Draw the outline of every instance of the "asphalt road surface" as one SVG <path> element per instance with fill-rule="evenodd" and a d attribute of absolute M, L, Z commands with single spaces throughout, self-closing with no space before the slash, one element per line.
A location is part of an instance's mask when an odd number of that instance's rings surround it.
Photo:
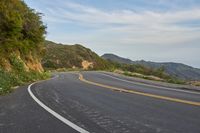
<path fill-rule="evenodd" d="M 0 96 L 0 133 L 76 133 L 80 132 L 85 133 L 89 132 L 92 133 L 200 133 L 200 93 L 198 92 L 179 90 L 172 88 L 167 88 L 143 84 L 139 84 L 135 82 L 116 75 L 101 73 L 103 72 L 80 72 L 82 73 L 72 72 L 70 73 L 57 73 L 56 76 L 52 79 L 21 87 L 9 95 L 4 96 Z"/>

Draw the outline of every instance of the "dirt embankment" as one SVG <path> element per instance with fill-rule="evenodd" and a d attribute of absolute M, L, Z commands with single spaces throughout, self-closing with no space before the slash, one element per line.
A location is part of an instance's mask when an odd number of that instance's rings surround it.
<path fill-rule="evenodd" d="M 0 66 L 5 70 L 9 72 L 16 68 L 16 63 L 19 63 L 23 65 L 23 67 L 27 72 L 32 71 L 43 72 L 44 70 L 41 64 L 41 60 L 39 58 L 35 57 L 30 53 L 28 55 L 24 56 L 18 51 L 14 51 L 16 52 L 8 53 L 10 54 L 6 56 L 1 58 L 0 61 Z"/>

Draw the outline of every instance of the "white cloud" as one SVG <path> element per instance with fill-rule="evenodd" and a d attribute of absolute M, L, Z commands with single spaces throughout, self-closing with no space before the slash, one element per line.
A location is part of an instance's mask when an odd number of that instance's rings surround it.
<path fill-rule="evenodd" d="M 58 6 L 54 6 L 54 8 L 46 8 L 46 12 L 45 19 L 48 23 L 56 23 L 54 29 L 60 23 L 66 23 L 66 27 L 69 24 L 74 26 L 78 25 L 80 27 L 86 27 L 92 30 L 87 34 L 81 33 L 78 31 L 73 33 L 73 34 L 67 31 L 60 33 L 54 33 L 54 31 L 50 31 L 48 38 L 54 40 L 58 42 L 69 43 L 82 43 L 96 51 L 101 54 L 105 52 L 112 52 L 126 57 L 130 57 L 133 59 L 143 59 L 157 61 L 174 61 L 183 62 L 197 66 L 199 66 L 197 56 L 198 58 L 200 47 L 196 45 L 200 40 L 200 8 L 197 7 L 179 10 L 161 11 L 161 12 L 149 10 L 138 11 L 134 11 L 125 9 L 119 10 L 106 10 L 100 9 L 93 7 L 70 2 L 56 1 L 61 2 Z M 162 3 L 166 2 L 170 3 L 166 0 L 160 0 Z M 182 48 L 183 45 L 189 47 Z"/>
<path fill-rule="evenodd" d="M 110 11 L 105 11 L 92 7 L 82 5 L 75 3 L 70 2 L 66 2 L 62 7 L 58 7 L 53 9 L 48 9 L 48 12 L 52 15 L 47 17 L 47 21 L 62 22 L 62 23 L 67 22 L 71 22 L 79 25 L 83 25 L 89 28 L 94 28 L 96 35 L 110 34 L 115 35 L 120 38 L 124 37 L 122 41 L 130 43 L 155 43 L 159 44 L 168 43 L 179 43 L 192 40 L 200 37 L 200 24 L 193 27 L 191 22 L 190 26 L 183 26 L 176 23 L 182 23 L 192 21 L 200 21 L 200 8 L 191 9 L 179 11 L 167 12 L 155 12 L 151 11 L 135 12 L 130 10 Z"/>
<path fill-rule="evenodd" d="M 119 24 L 148 24 L 146 25 L 153 24 L 158 24 L 173 23 L 191 20 L 199 20 L 200 18 L 200 8 L 197 8 L 179 11 L 165 12 L 160 12 L 148 11 L 137 12 L 130 10 L 126 10 L 108 11 L 104 11 L 93 7 L 81 5 L 76 3 L 67 2 L 61 7 L 57 7 L 57 9 L 51 9 L 52 11 L 51 10 L 52 13 L 57 14 L 60 19 L 64 19 L 75 20 L 79 22 L 95 23 L 100 24 L 108 24 L 112 23 Z"/>

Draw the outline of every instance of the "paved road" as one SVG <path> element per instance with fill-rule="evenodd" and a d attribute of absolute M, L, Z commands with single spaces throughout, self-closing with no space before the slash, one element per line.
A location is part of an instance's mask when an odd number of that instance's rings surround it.
<path fill-rule="evenodd" d="M 6 96 L 0 96 L 0 133 L 75 133 L 79 131 L 95 133 L 200 133 L 200 94 L 197 92 L 186 92 L 167 88 L 157 87 L 139 84 L 131 81 L 126 82 L 126 80 L 121 77 L 117 77 L 112 75 L 108 75 L 98 72 L 82 72 L 85 82 L 80 80 L 78 73 L 60 73 L 53 79 L 37 83 L 29 86 L 32 94 L 33 94 L 32 98 L 27 90 L 28 86 L 21 87 L 13 93 Z M 108 87 L 111 87 L 117 89 L 123 89 L 135 92 L 140 92 L 139 94 L 113 90 Z M 161 99 L 165 97 L 179 100 L 181 101 L 175 101 L 168 99 Z M 153 95 L 158 97 L 150 97 Z M 37 99 L 33 100 L 33 96 Z M 41 102 L 40 105 L 36 102 Z M 98 83 L 96 85 L 91 83 Z"/>

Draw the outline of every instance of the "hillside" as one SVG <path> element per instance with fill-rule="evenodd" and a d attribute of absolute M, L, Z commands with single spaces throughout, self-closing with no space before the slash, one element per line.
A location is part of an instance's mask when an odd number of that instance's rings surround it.
<path fill-rule="evenodd" d="M 160 63 L 145 61 L 144 60 L 138 61 L 132 61 L 132 60 L 117 56 L 118 55 L 110 54 L 104 54 L 102 57 L 105 59 L 113 61 L 120 63 L 131 64 L 137 64 L 145 66 L 151 68 L 159 68 L 163 67 L 165 72 L 170 75 L 177 77 L 184 80 L 200 80 L 200 69 L 194 68 L 190 66 L 184 64 L 178 63 L 169 62 L 165 63 Z"/>
<path fill-rule="evenodd" d="M 54 69 L 65 68 L 69 69 L 81 68 L 85 69 L 102 70 L 108 69 L 112 66 L 108 62 L 100 57 L 95 53 L 89 49 L 84 47 L 81 45 L 77 44 L 73 45 L 69 45 L 57 44 L 53 42 L 49 41 L 46 41 L 45 43 L 46 49 L 46 53 L 42 61 L 43 66 L 47 69 Z"/>
<path fill-rule="evenodd" d="M 170 62 L 159 63 L 143 61 L 135 61 L 134 64 L 139 64 L 154 68 L 164 67 L 165 70 L 168 74 L 173 75 L 182 79 L 189 80 L 200 80 L 200 69 L 194 68 L 190 66 L 180 63 L 176 63 Z"/>
<path fill-rule="evenodd" d="M 43 78 L 43 68 L 41 64 L 41 58 L 44 53 L 44 36 L 46 32 L 45 30 L 46 28 L 41 20 L 41 14 L 30 8 L 21 0 L 1 0 L 0 3 L 0 94 L 5 93 L 11 91 L 11 87 L 15 86 L 20 85 L 27 82 L 32 81 Z"/>
<path fill-rule="evenodd" d="M 1 17 L 0 24 L 0 67 L 8 71 L 11 71 L 15 69 L 15 65 L 13 64 L 14 60 L 16 60 L 24 64 L 23 65 L 27 72 L 33 70 L 42 72 L 44 70 L 43 69 L 40 63 L 40 58 L 43 52 L 43 47 L 44 35 L 46 32 L 45 30 L 46 28 L 41 20 L 41 18 L 40 14 L 36 12 L 32 9 L 27 6 L 23 1 L 19 0 L 1 0 L 0 5 L 0 19 Z"/>
<path fill-rule="evenodd" d="M 123 58 L 113 54 L 105 54 L 101 56 L 103 58 L 107 60 L 108 60 L 120 63 L 128 64 L 132 64 L 134 62 L 132 60 L 125 58 Z"/>

